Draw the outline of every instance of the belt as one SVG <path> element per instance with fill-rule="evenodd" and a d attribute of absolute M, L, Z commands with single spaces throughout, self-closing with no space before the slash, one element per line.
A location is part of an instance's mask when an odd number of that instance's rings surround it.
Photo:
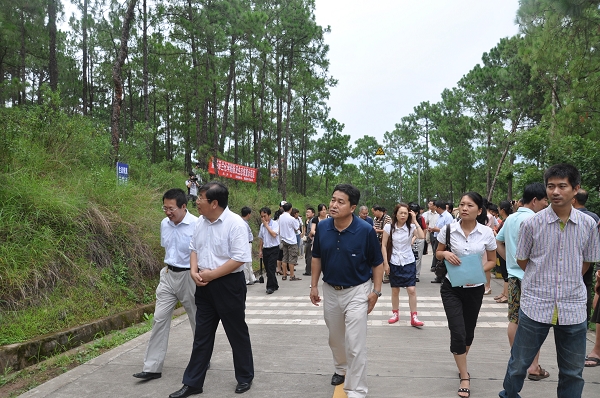
<path fill-rule="evenodd" d="M 190 268 L 185 268 L 170 266 L 172 265 L 167 264 L 168 269 L 174 272 L 177 272 L 190 271 Z"/>
<path fill-rule="evenodd" d="M 263 250 L 265 250 L 279 248 L 279 246 L 274 246 L 270 247 L 263 247 Z"/>
<path fill-rule="evenodd" d="M 357 285 L 351 286 L 344 286 L 336 285 L 332 285 L 328 283 L 328 284 L 336 290 L 342 290 L 351 288 L 356 286 Z"/>

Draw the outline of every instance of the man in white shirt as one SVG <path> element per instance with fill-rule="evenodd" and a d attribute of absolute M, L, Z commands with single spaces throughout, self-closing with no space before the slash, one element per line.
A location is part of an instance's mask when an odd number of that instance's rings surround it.
<path fill-rule="evenodd" d="M 435 205 L 433 200 L 428 201 L 428 208 L 429 210 L 424 213 L 423 216 L 425 220 L 427 228 L 435 227 L 437 220 L 439 216 L 435 209 Z M 427 229 L 426 234 L 426 246 L 425 244 L 426 249 L 424 254 L 427 254 L 427 244 L 431 244 L 434 257 L 435 255 L 435 251 L 433 248 L 433 236 Z"/>
<path fill-rule="evenodd" d="M 161 271 L 159 284 L 156 290 L 156 300 L 152 331 L 146 353 L 142 372 L 136 373 L 133 377 L 147 380 L 160 378 L 167 349 L 172 315 L 177 302 L 181 302 L 186 310 L 193 334 L 195 330 L 195 323 L 196 306 L 194 300 L 195 284 L 190 277 L 190 254 L 189 243 L 198 219 L 187 210 L 187 198 L 185 192 L 180 189 L 169 189 L 163 196 L 163 210 L 167 216 L 161 221 L 161 244 L 165 249 L 164 267 Z"/>
<path fill-rule="evenodd" d="M 297 263 L 298 257 L 298 248 L 296 235 L 296 231 L 298 227 L 298 221 L 291 215 L 292 205 L 291 203 L 286 203 L 282 206 L 284 211 L 278 219 L 279 227 L 279 232 L 283 249 L 282 269 L 283 273 L 282 281 L 287 279 L 287 272 L 289 269 L 290 281 L 297 281 L 302 279 L 297 277 L 294 275 L 294 268 Z"/>
<path fill-rule="evenodd" d="M 271 219 L 271 210 L 267 207 L 263 207 L 260 211 L 261 219 L 262 223 L 259 232 L 259 258 L 262 258 L 266 269 L 267 275 L 266 293 L 271 294 L 279 288 L 276 273 L 277 260 L 279 251 L 279 229 L 278 222 Z"/>
<path fill-rule="evenodd" d="M 240 216 L 230 211 L 228 207 L 228 188 L 221 183 L 212 181 L 200 187 L 197 202 L 198 211 L 203 215 L 198 219 L 190 244 L 190 253 L 191 276 L 196 284 L 195 301 L 197 305 L 196 320 L 197 326 L 191 356 L 183 378 L 184 387 L 168 396 L 172 398 L 182 398 L 203 392 L 203 387 L 214 345 L 216 330 L 221 321 L 232 349 L 234 366 L 237 383 L 235 393 L 243 393 L 250 389 L 254 375 L 253 357 L 248 327 L 245 321 L 245 305 L 247 289 L 243 272 L 245 262 L 251 261 L 250 247 L 248 243 L 247 227 Z"/>
<path fill-rule="evenodd" d="M 249 220 L 251 217 L 252 209 L 246 206 L 241 209 L 241 216 L 246 223 L 248 234 L 248 239 L 250 247 L 252 253 L 252 243 L 254 238 L 251 229 L 249 225 Z M 256 276 L 254 275 L 254 271 L 252 265 L 252 261 L 245 263 L 244 273 L 247 285 L 253 285 L 256 281 Z"/>

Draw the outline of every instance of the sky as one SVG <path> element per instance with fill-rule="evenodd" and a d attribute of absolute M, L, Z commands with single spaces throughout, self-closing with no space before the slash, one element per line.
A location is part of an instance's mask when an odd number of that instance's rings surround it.
<path fill-rule="evenodd" d="M 330 73 L 338 82 L 337 86 L 330 89 L 330 116 L 345 124 L 344 134 L 349 134 L 351 143 L 365 135 L 373 136 L 382 145 L 384 133 L 393 130 L 402 117 L 409 115 L 417 105 L 424 101 L 439 102 L 443 89 L 450 89 L 481 60 L 482 54 L 495 47 L 501 38 L 515 35 L 519 32 L 515 19 L 520 0 L 316 0 L 315 21 L 323 27 L 330 26 L 332 32 L 325 35 L 325 41 L 329 46 Z"/>

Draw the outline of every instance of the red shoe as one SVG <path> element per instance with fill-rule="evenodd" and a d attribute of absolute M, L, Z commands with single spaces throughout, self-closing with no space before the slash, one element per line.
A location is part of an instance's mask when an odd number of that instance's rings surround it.
<path fill-rule="evenodd" d="M 415 327 L 419 327 L 424 326 L 424 322 L 419 321 L 417 317 L 417 312 L 411 312 L 411 326 Z"/>
<path fill-rule="evenodd" d="M 388 319 L 388 323 L 391 324 L 395 323 L 399 321 L 399 310 L 392 310 L 392 317 Z"/>

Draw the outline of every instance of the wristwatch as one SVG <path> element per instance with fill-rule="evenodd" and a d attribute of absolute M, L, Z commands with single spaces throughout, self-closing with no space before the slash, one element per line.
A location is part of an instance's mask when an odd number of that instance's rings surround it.
<path fill-rule="evenodd" d="M 376 294 L 379 298 L 380 296 L 381 298 L 382 294 L 381 292 L 374 289 L 372 289 L 372 293 Z"/>

